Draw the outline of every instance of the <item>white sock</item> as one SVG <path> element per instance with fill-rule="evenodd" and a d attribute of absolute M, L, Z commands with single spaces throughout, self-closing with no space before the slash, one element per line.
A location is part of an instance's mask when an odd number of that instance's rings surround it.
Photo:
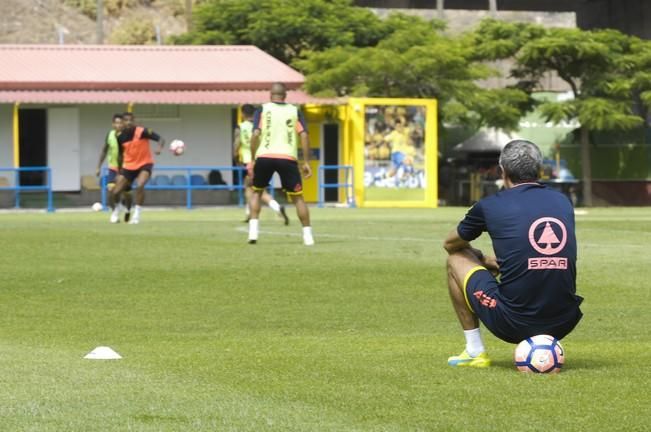
<path fill-rule="evenodd" d="M 475 357 L 479 355 L 485 351 L 484 345 L 481 336 L 479 328 L 468 330 L 464 330 L 464 334 L 466 341 L 466 351 L 471 357 Z"/>
<path fill-rule="evenodd" d="M 114 209 L 112 211 L 112 216 L 114 216 L 118 217 L 120 212 L 120 206 L 118 205 L 116 205 Z"/>
<path fill-rule="evenodd" d="M 248 239 L 251 240 L 257 240 L 258 238 L 258 234 L 259 220 L 257 219 L 250 219 L 249 222 L 249 235 Z"/>
<path fill-rule="evenodd" d="M 280 207 L 279 203 L 275 200 L 272 199 L 269 203 L 269 207 L 276 212 L 280 212 Z"/>
<path fill-rule="evenodd" d="M 135 207 L 134 218 L 137 219 L 141 216 L 140 215 L 142 207 L 140 205 L 136 205 Z"/>
<path fill-rule="evenodd" d="M 312 231 L 311 226 L 305 226 L 301 229 L 303 230 L 303 235 L 304 237 L 309 236 L 311 237 L 312 235 Z"/>

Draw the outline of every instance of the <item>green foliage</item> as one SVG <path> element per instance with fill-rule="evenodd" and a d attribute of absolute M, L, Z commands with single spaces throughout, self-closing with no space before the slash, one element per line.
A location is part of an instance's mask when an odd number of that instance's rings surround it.
<path fill-rule="evenodd" d="M 480 24 L 476 30 L 468 35 L 469 39 L 467 43 L 474 48 L 475 58 L 479 60 L 496 60 L 514 57 L 525 43 L 541 37 L 546 34 L 547 29 L 539 25 L 525 23 L 505 22 L 492 19 L 484 19 Z"/>
<path fill-rule="evenodd" d="M 151 44 L 156 42 L 156 32 L 154 23 L 150 18 L 143 16 L 133 16 L 123 21 L 111 34 L 109 39 L 110 43 L 122 45 L 134 45 Z"/>
<path fill-rule="evenodd" d="M 511 130 L 516 129 L 518 121 L 523 113 L 532 107 L 532 101 L 525 90 L 515 87 L 504 89 L 485 89 L 476 81 L 495 75 L 494 71 L 486 65 L 472 60 L 476 55 L 465 39 L 446 36 L 441 33 L 442 25 L 439 21 L 425 20 L 419 17 L 393 13 L 385 22 L 387 36 L 375 46 L 362 48 L 336 47 L 324 51 L 307 53 L 305 59 L 295 61 L 295 65 L 307 75 L 306 87 L 309 92 L 324 95 L 384 97 L 417 97 L 438 99 L 442 114 L 442 119 L 448 123 L 461 124 L 475 128 L 485 125 Z"/>
<path fill-rule="evenodd" d="M 121 16 L 126 11 L 140 5 L 145 6 L 151 5 L 156 0 L 103 0 L 104 12 L 110 16 Z M 96 19 L 97 5 L 97 0 L 64 0 L 65 4 L 77 8 L 85 15 L 93 19 Z"/>
<path fill-rule="evenodd" d="M 193 14 L 193 31 L 175 38 L 173 42 L 179 44 L 248 44 L 255 45 L 287 64 L 302 56 L 305 51 L 319 51 L 330 47 L 347 46 L 366 46 L 376 44 L 383 36 L 383 29 L 380 19 L 366 8 L 354 7 L 351 0 L 307 0 L 299 2 L 288 0 L 210 0 L 196 7 Z"/>

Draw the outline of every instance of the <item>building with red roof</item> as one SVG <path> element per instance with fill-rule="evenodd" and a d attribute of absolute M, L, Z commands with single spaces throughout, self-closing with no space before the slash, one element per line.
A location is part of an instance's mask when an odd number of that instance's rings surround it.
<path fill-rule="evenodd" d="M 53 188 L 57 191 L 80 191 L 82 177 L 93 175 L 101 148 L 111 124 L 111 116 L 132 107 L 138 122 L 152 128 L 168 140 L 179 138 L 189 145 L 182 161 L 167 153 L 156 158 L 159 165 L 232 165 L 232 133 L 236 120 L 236 107 L 245 103 L 260 104 L 268 101 L 270 85 L 275 82 L 284 82 L 288 88 L 288 102 L 298 104 L 323 103 L 300 90 L 304 80 L 303 75 L 254 46 L 172 46 L 0 45 L 0 167 L 14 166 L 47 165 L 53 169 Z M 14 143 L 13 123 L 15 113 L 18 117 L 19 143 Z"/>

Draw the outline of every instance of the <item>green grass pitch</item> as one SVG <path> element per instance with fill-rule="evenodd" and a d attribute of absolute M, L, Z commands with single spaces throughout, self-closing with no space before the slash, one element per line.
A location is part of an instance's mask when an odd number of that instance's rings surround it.
<path fill-rule="evenodd" d="M 651 209 L 596 209 L 577 217 L 579 293 L 585 297 L 583 322 L 563 341 L 567 354 L 566 370 L 555 376 L 518 374 L 512 365 L 513 347 L 483 333 L 494 366 L 486 370 L 460 370 L 447 367 L 446 358 L 463 350 L 464 339 L 449 302 L 441 241 L 466 210 L 449 208 L 433 210 L 312 209 L 316 247 L 303 247 L 295 214 L 288 228 L 264 209 L 259 244 L 247 246 L 242 209 L 144 211 L 141 226 L 110 225 L 105 213 L 0 214 L 1 251 L 0 324 L 0 431 L 650 431 L 650 279 Z M 113 361 L 83 360 L 83 356 L 99 344 L 112 347 L 125 358 Z M 484 249 L 490 244 L 484 239 L 476 244 Z"/>

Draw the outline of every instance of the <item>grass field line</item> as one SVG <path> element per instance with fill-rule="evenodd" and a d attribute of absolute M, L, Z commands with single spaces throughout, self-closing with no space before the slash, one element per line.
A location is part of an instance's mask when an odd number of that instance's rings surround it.
<path fill-rule="evenodd" d="M 325 238 L 348 239 L 360 240 L 379 241 L 397 241 L 420 242 L 424 242 L 431 243 L 437 241 L 434 239 L 407 237 L 361 236 L 337 234 L 322 233 L 317 231 L 314 234 L 316 240 L 320 237 Z M 301 237 L 303 233 L 293 233 L 264 230 L 259 230 L 259 234 L 264 234 L 278 236 L 284 236 Z M 248 233 L 248 227 L 237 227 L 236 231 Z"/>

